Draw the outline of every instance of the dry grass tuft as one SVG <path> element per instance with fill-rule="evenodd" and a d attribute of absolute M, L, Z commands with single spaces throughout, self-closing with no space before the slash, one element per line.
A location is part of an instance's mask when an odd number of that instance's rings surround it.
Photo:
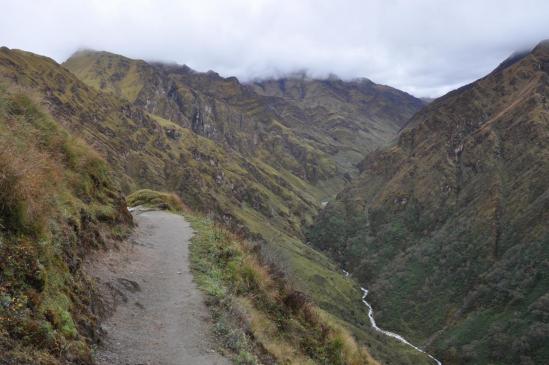
<path fill-rule="evenodd" d="M 51 209 L 49 202 L 51 195 L 52 187 L 59 182 L 61 174 L 59 167 L 50 160 L 45 153 L 39 151 L 32 147 L 23 149 L 5 138 L 0 138 L 0 222 L 4 228 L 23 233 L 41 233 Z"/>

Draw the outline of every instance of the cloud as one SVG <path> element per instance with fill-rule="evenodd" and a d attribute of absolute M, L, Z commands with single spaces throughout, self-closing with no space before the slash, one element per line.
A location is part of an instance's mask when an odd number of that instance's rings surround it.
<path fill-rule="evenodd" d="M 317 0 L 198 0 L 194 1 L 146 0 L 96 0 L 86 1 L 64 0 L 4 0 L 2 4 L 2 20 L 0 24 L 0 44 L 44 54 L 61 62 L 77 49 L 83 47 L 106 50 L 141 59 L 173 61 L 186 64 L 200 71 L 214 70 L 225 76 L 235 75 L 243 80 L 276 76 L 305 69 L 313 76 L 321 77 L 332 73 L 344 78 L 367 77 L 378 83 L 388 84 L 420 96 L 437 96 L 486 74 L 513 51 L 526 48 L 549 36 L 549 2 L 540 0 L 509 1 L 505 0 L 465 1 L 422 0 L 411 1 L 399 0 L 341 0 L 337 1 Z"/>

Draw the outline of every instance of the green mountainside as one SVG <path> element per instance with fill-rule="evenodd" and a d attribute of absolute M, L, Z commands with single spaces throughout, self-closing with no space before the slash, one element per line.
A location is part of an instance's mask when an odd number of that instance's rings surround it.
<path fill-rule="evenodd" d="M 79 268 L 86 253 L 126 237 L 132 224 L 122 195 L 142 188 L 176 193 L 158 195 L 208 216 L 228 228 L 222 241 L 210 232 L 215 223 L 200 217 L 195 223 L 202 227 L 203 249 L 215 252 L 231 248 L 238 256 L 218 259 L 194 257 L 204 268 L 214 264 L 226 276 L 220 284 L 239 294 L 241 284 L 225 278 L 242 276 L 234 262 L 245 262 L 263 282 L 239 301 L 269 320 L 271 331 L 255 326 L 270 354 L 278 358 L 300 338 L 299 333 L 309 333 L 312 347 L 299 347 L 298 358 L 346 363 L 429 364 L 433 361 L 413 349 L 372 330 L 358 284 L 366 285 L 380 327 L 397 332 L 426 348 L 445 364 L 549 364 L 549 277 L 549 44 L 546 40 L 530 52 L 513 55 L 487 76 L 426 104 L 404 92 L 366 80 L 313 79 L 300 75 L 241 84 L 235 77 L 224 78 L 213 72 L 201 73 L 184 66 L 136 60 L 106 52 L 78 51 L 61 66 L 47 57 L 0 47 L 0 351 L 0 364 L 27 364 L 90 363 L 98 313 L 95 294 Z M 327 333 L 321 321 L 308 319 L 306 311 L 280 320 L 275 314 L 288 309 L 281 296 L 304 292 L 308 303 L 331 324 Z M 282 322 L 296 330 L 282 340 L 269 338 L 282 331 L 273 324 Z M 153 190 L 142 190 L 128 200 L 156 196 Z M 263 266 L 264 262 L 276 262 L 276 276 Z M 351 272 L 354 280 L 341 275 L 340 266 Z M 350 329 L 358 342 L 344 334 Z M 255 295 L 268 293 L 267 302 Z"/>
<path fill-rule="evenodd" d="M 396 145 L 370 154 L 360 163 L 361 175 L 322 211 L 307 236 L 314 246 L 329 253 L 371 290 L 371 299 L 380 326 L 401 333 L 420 344 L 424 343 L 445 364 L 549 364 L 549 223 L 549 41 L 544 41 L 529 53 L 511 57 L 486 77 L 435 100 L 412 118 L 400 135 Z"/>
<path fill-rule="evenodd" d="M 254 92 L 250 86 L 242 85 L 234 78 L 224 79 L 212 73 L 199 74 L 181 66 L 150 64 L 104 53 L 92 53 L 97 72 L 85 62 L 78 63 L 82 73 L 71 67 L 86 83 L 65 68 L 48 58 L 4 47 L 0 49 L 0 83 L 30 97 L 49 114 L 57 127 L 68 131 L 72 137 L 83 140 L 96 150 L 113 169 L 113 177 L 126 193 L 142 188 L 176 192 L 191 208 L 209 214 L 235 231 L 259 242 L 269 256 L 274 258 L 296 288 L 304 292 L 339 323 L 351 329 L 374 357 L 388 363 L 410 364 L 429 363 L 426 357 L 395 341 L 373 332 L 368 321 L 367 310 L 361 301 L 359 286 L 344 277 L 337 266 L 323 255 L 303 243 L 302 227 L 312 223 L 322 200 L 335 194 L 343 175 L 353 169 L 335 158 L 339 144 L 321 128 L 304 128 L 308 120 L 293 121 L 281 118 L 268 102 L 273 99 L 284 103 L 284 98 L 263 96 Z M 111 76 L 96 78 L 95 74 Z M 132 69 L 131 76 L 123 71 Z"/>
<path fill-rule="evenodd" d="M 383 85 L 378 85 L 367 79 L 359 79 L 346 82 L 332 76 L 326 80 L 310 79 L 303 75 L 297 75 L 288 78 L 258 81 L 252 84 L 254 90 L 259 94 L 284 99 L 273 102 L 272 107 L 282 118 L 291 120 L 298 115 L 303 119 L 308 121 L 306 127 L 315 126 L 333 139 L 332 144 L 338 148 L 333 157 L 340 163 L 349 167 L 360 161 L 365 154 L 385 145 L 392 140 L 403 125 L 424 105 L 422 101 L 399 90 Z"/>
<path fill-rule="evenodd" d="M 89 250 L 104 247 L 125 237 L 132 223 L 122 193 L 107 164 L 98 154 L 81 141 L 73 137 L 63 128 L 32 98 L 17 89 L 0 88 L 0 364 L 56 364 L 56 358 L 63 358 L 74 363 L 87 363 L 92 359 L 88 340 L 97 337 L 96 326 L 98 311 L 95 294 L 81 268 L 82 259 Z"/>
<path fill-rule="evenodd" d="M 320 185 L 331 178 L 340 179 L 345 173 L 355 169 L 354 165 L 361 160 L 364 153 L 384 145 L 394 138 L 402 124 L 424 105 L 420 100 L 403 92 L 367 81 L 346 82 L 339 80 L 313 80 L 294 85 L 298 80 L 283 80 L 242 85 L 235 77 L 223 78 L 214 72 L 198 73 L 185 66 L 140 61 L 105 52 L 79 51 L 62 64 L 89 85 L 125 98 L 148 111 L 235 150 L 247 157 L 252 156 L 280 170 L 286 170 L 304 180 Z M 331 195 L 336 191 L 328 184 L 326 195 Z M 298 87 L 303 95 L 299 99 L 293 89 Z"/>

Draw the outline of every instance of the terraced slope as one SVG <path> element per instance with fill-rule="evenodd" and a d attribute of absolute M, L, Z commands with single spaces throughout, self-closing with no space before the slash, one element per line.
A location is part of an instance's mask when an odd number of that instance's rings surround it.
<path fill-rule="evenodd" d="M 328 252 L 368 286 L 380 326 L 396 331 L 417 342 L 430 344 L 430 350 L 446 364 L 540 364 L 549 362 L 549 349 L 547 345 L 549 310 L 549 224 L 549 43 L 545 40 L 529 53 L 512 57 L 486 77 L 437 99 L 411 119 L 394 146 L 369 155 L 361 164 L 362 175 L 321 213 L 308 236 L 315 246 Z"/>

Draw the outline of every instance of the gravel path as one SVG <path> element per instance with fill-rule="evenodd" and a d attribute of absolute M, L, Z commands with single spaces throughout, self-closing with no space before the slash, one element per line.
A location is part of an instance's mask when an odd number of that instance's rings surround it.
<path fill-rule="evenodd" d="M 88 272 L 97 278 L 108 310 L 112 311 L 112 315 L 103 322 L 102 329 L 106 332 L 102 345 L 95 354 L 97 365 L 220 365 L 231 364 L 228 360 L 214 351 L 209 320 L 209 315 L 201 294 L 194 283 L 189 267 L 189 255 L 188 244 L 193 232 L 190 226 L 181 216 L 161 211 L 133 212 L 138 227 L 129 242 L 120 246 L 120 250 L 112 250 L 99 254 L 88 266 Z"/>

